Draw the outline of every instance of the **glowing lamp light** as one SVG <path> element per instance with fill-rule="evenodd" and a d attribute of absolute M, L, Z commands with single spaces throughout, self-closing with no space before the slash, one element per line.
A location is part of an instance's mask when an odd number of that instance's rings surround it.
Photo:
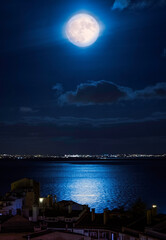
<path fill-rule="evenodd" d="M 157 208 L 157 205 L 152 205 L 152 208 Z"/>
<path fill-rule="evenodd" d="M 45 198 L 39 198 L 39 202 L 42 203 L 43 203 L 44 199 Z"/>

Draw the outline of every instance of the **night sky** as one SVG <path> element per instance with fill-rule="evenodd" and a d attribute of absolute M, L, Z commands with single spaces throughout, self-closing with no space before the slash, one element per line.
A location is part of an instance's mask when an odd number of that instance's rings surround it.
<path fill-rule="evenodd" d="M 0 6 L 0 153 L 19 154 L 91 154 L 114 153 L 164 153 L 166 144 L 166 0 L 73 0 L 16 0 L 14 1 L 1 1 Z M 94 44 L 85 48 L 80 48 L 69 42 L 64 33 L 65 24 L 73 15 L 82 12 L 90 13 L 99 21 L 101 28 L 100 36 Z"/>

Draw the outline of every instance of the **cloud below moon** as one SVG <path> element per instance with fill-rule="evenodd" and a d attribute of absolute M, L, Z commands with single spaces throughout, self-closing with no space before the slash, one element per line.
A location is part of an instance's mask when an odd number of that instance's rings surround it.
<path fill-rule="evenodd" d="M 58 101 L 60 105 L 66 104 L 80 106 L 93 105 L 97 105 L 112 104 L 120 101 L 135 100 L 140 99 L 144 100 L 151 99 L 165 99 L 166 97 L 166 83 L 162 82 L 157 84 L 153 86 L 149 86 L 143 89 L 139 90 L 134 90 L 131 88 L 126 87 L 115 84 L 115 83 L 103 80 L 99 80 L 101 81 L 91 81 L 87 83 L 82 83 L 78 85 L 75 91 L 69 91 L 62 93 L 59 94 Z"/>

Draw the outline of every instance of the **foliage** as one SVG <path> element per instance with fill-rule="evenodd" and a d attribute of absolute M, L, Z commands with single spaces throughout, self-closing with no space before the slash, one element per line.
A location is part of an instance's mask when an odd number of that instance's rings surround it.
<path fill-rule="evenodd" d="M 130 210 L 134 218 L 135 217 L 141 217 L 145 216 L 147 208 L 145 203 L 143 202 L 141 198 L 139 198 L 132 204 L 134 205 L 132 205 Z"/>

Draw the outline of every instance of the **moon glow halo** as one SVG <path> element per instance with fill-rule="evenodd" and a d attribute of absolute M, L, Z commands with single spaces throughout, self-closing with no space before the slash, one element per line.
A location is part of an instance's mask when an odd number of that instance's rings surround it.
<path fill-rule="evenodd" d="M 66 35 L 69 41 L 75 45 L 79 47 L 85 47 L 89 46 L 94 43 L 97 39 L 99 35 L 100 29 L 99 24 L 96 20 L 95 18 L 88 14 L 82 13 L 74 15 L 72 18 L 70 18 L 66 25 L 66 30 L 65 28 Z"/>

